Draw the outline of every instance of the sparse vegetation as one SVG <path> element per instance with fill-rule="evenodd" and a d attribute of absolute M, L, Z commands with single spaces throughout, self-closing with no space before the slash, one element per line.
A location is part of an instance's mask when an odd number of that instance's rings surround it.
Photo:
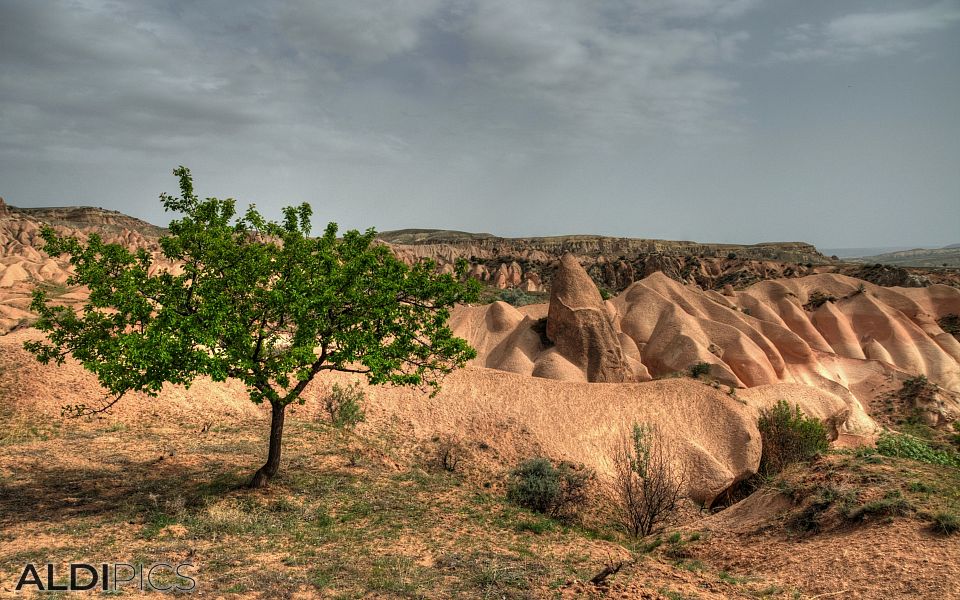
<path fill-rule="evenodd" d="M 696 363 L 689 368 L 689 372 L 691 377 L 696 379 L 710 374 L 710 364 L 706 362 L 701 361 Z"/>
<path fill-rule="evenodd" d="M 609 457 L 613 466 L 613 478 L 608 484 L 607 495 L 618 522 L 625 531 L 634 536 L 647 536 L 654 533 L 673 516 L 679 505 L 686 482 L 684 473 L 675 463 L 668 447 L 659 431 L 655 428 L 645 424 L 636 424 L 629 433 L 624 432 L 612 448 Z"/>
<path fill-rule="evenodd" d="M 786 401 L 782 400 L 772 407 L 761 411 L 758 421 L 762 444 L 762 453 L 758 474 L 762 477 L 769 477 L 779 473 L 790 464 L 809 461 L 827 450 L 829 443 L 826 430 L 821 422 L 814 418 L 807 418 L 797 405 L 792 410 Z"/>
<path fill-rule="evenodd" d="M 937 390 L 937 386 L 928 380 L 925 375 L 919 375 L 905 380 L 898 394 L 901 399 L 907 402 L 909 406 L 914 407 L 920 402 L 931 400 Z"/>
<path fill-rule="evenodd" d="M 452 473 L 458 472 L 462 461 L 465 458 L 466 450 L 460 442 L 450 437 L 439 437 L 434 440 L 436 444 L 434 449 L 433 466 L 437 469 L 447 472 Z"/>
<path fill-rule="evenodd" d="M 953 535 L 960 532 L 960 516 L 953 512 L 941 511 L 932 516 L 932 529 L 936 532 L 945 535 Z"/>
<path fill-rule="evenodd" d="M 836 506 L 841 514 L 849 514 L 858 504 L 858 497 L 856 492 L 852 490 L 843 490 L 832 484 L 818 485 L 810 492 L 805 506 L 799 511 L 793 514 L 787 521 L 787 526 L 792 530 L 805 533 L 817 533 L 823 528 L 827 513 L 832 508 Z"/>
<path fill-rule="evenodd" d="M 510 473 L 507 485 L 507 498 L 521 507 L 556 518 L 567 519 L 574 518 L 587 502 L 589 487 L 594 477 L 592 472 L 582 467 L 578 468 L 567 462 L 561 462 L 556 465 L 546 457 L 536 457 L 524 461 Z"/>
<path fill-rule="evenodd" d="M 927 463 L 945 466 L 960 467 L 960 457 L 957 453 L 933 448 L 926 442 L 911 435 L 894 433 L 888 431 L 881 434 L 876 444 L 878 452 L 882 455 L 909 459 Z"/>
<path fill-rule="evenodd" d="M 365 416 L 362 405 L 365 400 L 365 395 L 359 383 L 355 382 L 343 387 L 335 382 L 332 387 L 331 392 L 322 399 L 323 406 L 331 424 L 338 429 L 351 429 L 365 420 Z"/>
<path fill-rule="evenodd" d="M 513 306 L 518 307 L 545 302 L 547 299 L 547 294 L 539 292 L 528 292 L 524 291 L 519 288 L 507 288 L 500 292 L 497 299 L 505 302 Z"/>
<path fill-rule="evenodd" d="M 808 302 L 804 305 L 804 309 L 808 311 L 813 311 L 820 307 L 824 304 L 828 302 L 832 303 L 837 301 L 837 297 L 825 293 L 819 290 L 813 290 L 808 297 Z"/>
<path fill-rule="evenodd" d="M 938 324 L 944 332 L 948 333 L 956 337 L 960 337 L 960 315 L 949 313 L 937 320 Z"/>
<path fill-rule="evenodd" d="M 914 506 L 902 496 L 900 492 L 896 490 L 890 490 L 883 498 L 855 507 L 850 507 L 843 511 L 843 515 L 850 521 L 862 521 L 872 517 L 885 516 L 903 516 L 909 514 L 915 510 Z"/>

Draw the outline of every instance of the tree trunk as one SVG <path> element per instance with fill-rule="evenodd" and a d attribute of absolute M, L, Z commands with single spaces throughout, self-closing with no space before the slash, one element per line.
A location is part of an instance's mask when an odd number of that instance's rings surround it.
<path fill-rule="evenodd" d="M 272 408 L 270 437 L 268 457 L 266 462 L 255 474 L 248 484 L 250 488 L 261 488 L 266 486 L 271 478 L 278 472 L 280 464 L 282 436 L 285 413 L 285 404 L 277 403 L 271 403 Z"/>

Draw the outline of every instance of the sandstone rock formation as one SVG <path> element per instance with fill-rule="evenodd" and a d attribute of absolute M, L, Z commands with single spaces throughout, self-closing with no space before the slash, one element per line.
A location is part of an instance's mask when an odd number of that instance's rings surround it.
<path fill-rule="evenodd" d="M 946 390 L 936 406 L 938 424 L 960 418 L 960 342 L 937 324 L 945 315 L 960 314 L 960 289 L 939 285 L 922 288 L 885 288 L 839 275 L 825 274 L 796 279 L 762 282 L 740 292 L 730 290 L 724 295 L 681 284 L 658 272 L 636 283 L 607 303 L 610 329 L 597 317 L 576 321 L 564 312 L 570 303 L 596 306 L 600 298 L 586 290 L 586 280 L 573 257 L 565 260 L 550 306 L 498 307 L 498 311 L 512 311 L 515 331 L 504 328 L 496 332 L 484 328 L 486 307 L 462 307 L 450 322 L 456 333 L 471 341 L 480 351 L 476 364 L 527 375 L 572 381 L 605 381 L 602 365 L 616 365 L 617 352 L 636 381 L 686 372 L 699 361 L 709 364 L 711 379 L 731 391 L 789 384 L 818 389 L 820 407 L 803 407 L 828 421 L 842 424 L 845 431 L 869 432 L 874 426 L 863 406 L 876 399 L 882 383 L 922 374 Z M 511 359 L 510 340 L 518 340 L 523 333 L 523 361 Z M 548 310 L 545 345 L 532 334 Z M 549 340 L 569 339 L 573 346 L 550 347 Z M 797 388 L 780 388 L 790 399 L 802 395 Z M 574 274 L 574 291 L 568 291 L 567 273 Z M 831 298 L 814 307 L 815 298 Z M 593 363 L 582 358 L 594 351 Z"/>
<path fill-rule="evenodd" d="M 613 325 L 611 317 L 597 288 L 573 255 L 568 253 L 563 256 L 553 282 L 546 325 L 546 334 L 560 355 L 585 373 L 587 381 L 605 383 L 621 383 L 632 379 L 632 374 L 626 362 L 617 333 Z"/>

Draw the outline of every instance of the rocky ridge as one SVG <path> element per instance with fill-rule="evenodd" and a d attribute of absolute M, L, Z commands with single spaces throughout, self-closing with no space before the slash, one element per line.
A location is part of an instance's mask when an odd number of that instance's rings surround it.
<path fill-rule="evenodd" d="M 847 263 L 824 256 L 812 245 L 800 242 L 766 243 L 752 245 L 708 244 L 694 242 L 584 236 L 505 238 L 483 233 L 416 229 L 382 232 L 378 238 L 390 245 L 396 254 L 408 263 L 429 258 L 451 273 L 458 259 L 468 261 L 470 275 L 498 289 L 514 288 L 526 292 L 548 292 L 562 256 L 568 253 L 575 255 L 594 282 L 606 293 L 617 293 L 633 283 L 659 271 L 679 282 L 713 290 L 741 289 L 763 280 L 801 277 L 821 273 L 838 273 L 853 276 L 879 285 L 911 287 L 923 287 L 932 283 L 960 285 L 960 272 Z"/>

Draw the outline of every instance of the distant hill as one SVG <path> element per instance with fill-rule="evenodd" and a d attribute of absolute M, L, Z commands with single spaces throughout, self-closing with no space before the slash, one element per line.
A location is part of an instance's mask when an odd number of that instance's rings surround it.
<path fill-rule="evenodd" d="M 893 246 L 885 247 L 854 247 L 832 248 L 822 247 L 818 248 L 824 255 L 831 256 L 836 256 L 841 259 L 851 259 L 890 253 L 913 249 L 909 246 Z"/>
<path fill-rule="evenodd" d="M 953 244 L 942 248 L 932 249 L 912 249 L 861 257 L 855 260 L 866 263 L 875 263 L 898 266 L 911 267 L 960 267 L 960 244 Z"/>

